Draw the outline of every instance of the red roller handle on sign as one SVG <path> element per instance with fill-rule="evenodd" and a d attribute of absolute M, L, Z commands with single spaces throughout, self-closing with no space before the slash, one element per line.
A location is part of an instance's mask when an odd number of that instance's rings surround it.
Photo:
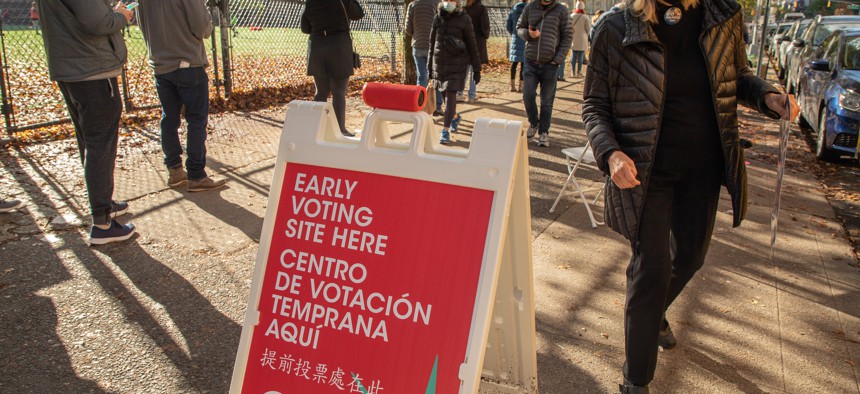
<path fill-rule="evenodd" d="M 426 101 L 426 90 L 423 86 L 414 85 L 388 84 L 371 82 L 365 84 L 362 92 L 362 96 L 365 103 L 372 108 L 396 110 L 415 112 L 420 111 L 424 108 Z"/>

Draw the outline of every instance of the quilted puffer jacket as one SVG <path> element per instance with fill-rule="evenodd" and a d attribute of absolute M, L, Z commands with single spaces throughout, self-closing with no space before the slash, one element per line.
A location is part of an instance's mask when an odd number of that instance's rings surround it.
<path fill-rule="evenodd" d="M 605 188 L 605 220 L 610 227 L 633 242 L 634 250 L 638 245 L 638 230 L 661 124 L 666 82 L 665 67 L 666 63 L 665 50 L 648 23 L 640 19 L 625 8 L 607 15 L 596 28 L 584 88 L 583 120 L 599 167 L 608 176 L 610 172 L 607 161 L 612 151 L 621 150 L 635 162 L 641 186 L 621 190 L 608 177 Z M 740 6 L 733 0 L 701 0 L 699 6 L 705 8 L 704 27 L 699 40 L 711 80 L 711 88 L 725 161 L 724 181 L 733 202 L 733 226 L 739 226 L 746 214 L 747 196 L 744 157 L 739 141 L 737 107 L 739 103 L 776 119 L 778 114 L 768 109 L 764 101 L 767 92 L 780 93 L 775 87 L 755 76 L 748 66 L 742 36 L 743 24 Z"/>
<path fill-rule="evenodd" d="M 539 0 L 528 2 L 517 25 L 517 34 L 526 42 L 525 49 L 525 59 L 530 62 L 542 64 L 553 62 L 563 65 L 572 44 L 572 33 L 568 8 L 564 5 L 555 0 L 548 6 L 544 7 Z M 532 38 L 528 32 L 530 26 L 540 30 L 541 34 L 538 38 Z"/>

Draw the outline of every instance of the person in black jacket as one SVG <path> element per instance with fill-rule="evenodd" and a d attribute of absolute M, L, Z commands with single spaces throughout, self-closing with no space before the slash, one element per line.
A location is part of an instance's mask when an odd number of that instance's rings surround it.
<path fill-rule="evenodd" d="M 657 365 L 658 346 L 668 350 L 677 344 L 665 313 L 704 262 L 713 229 L 722 184 L 726 185 L 733 204 L 734 226 L 738 226 L 746 212 L 746 175 L 738 128 L 737 111 L 738 102 L 772 117 L 795 118 L 799 111 L 793 99 L 755 75 L 749 70 L 742 40 L 742 8 L 733 0 L 635 0 L 619 10 L 609 12 L 596 24 L 584 89 L 583 119 L 599 167 L 608 177 L 605 188 L 605 223 L 631 241 L 632 256 L 627 269 L 627 291 L 624 322 L 626 360 L 623 367 L 624 382 L 618 387 L 622 393 L 647 393 Z"/>
<path fill-rule="evenodd" d="M 464 10 L 469 16 L 473 25 L 474 32 L 479 55 L 482 64 L 488 64 L 487 41 L 490 35 L 490 26 L 488 12 L 486 8 L 481 2 L 481 0 L 467 0 Z M 472 72 L 471 66 L 467 72 L 469 87 L 467 100 L 471 103 L 477 100 L 476 88 L 476 83 L 471 76 Z M 458 98 L 462 99 L 463 93 L 461 90 L 458 94 Z"/>
<path fill-rule="evenodd" d="M 570 18 L 567 7 L 555 0 L 533 0 L 525 7 L 517 26 L 517 33 L 525 42 L 525 59 L 523 73 L 524 80 L 523 99 L 529 123 L 527 134 L 528 140 L 532 140 L 537 136 L 538 147 L 549 147 L 548 137 L 557 84 L 557 73 L 559 67 L 563 68 L 573 40 Z M 540 88 L 540 106 L 539 110 L 536 102 L 538 85 Z"/>
<path fill-rule="evenodd" d="M 301 19 L 301 29 L 303 33 L 310 34 L 308 57 L 307 75 L 312 76 L 316 87 L 315 101 L 324 102 L 332 95 L 332 103 L 341 133 L 346 136 L 351 137 L 355 135 L 345 128 L 346 91 L 348 86 L 349 78 L 353 73 L 353 49 L 349 24 L 350 20 L 360 20 L 365 14 L 357 0 L 307 0 Z"/>
<path fill-rule="evenodd" d="M 456 112 L 456 91 L 464 89 L 467 69 L 471 64 L 473 71 L 473 78 L 476 84 L 480 82 L 481 76 L 481 64 L 471 20 L 456 1 L 444 1 L 439 4 L 439 12 L 436 17 L 431 32 L 431 49 L 432 57 L 428 66 L 429 72 L 433 79 L 437 81 L 436 85 L 439 90 L 444 92 L 446 102 L 444 120 L 444 127 L 441 132 L 440 143 L 448 145 L 451 141 L 451 133 L 456 132 L 460 117 Z"/>

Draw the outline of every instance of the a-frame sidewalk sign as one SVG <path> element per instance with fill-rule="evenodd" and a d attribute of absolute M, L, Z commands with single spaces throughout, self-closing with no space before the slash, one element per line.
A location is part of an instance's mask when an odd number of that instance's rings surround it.
<path fill-rule="evenodd" d="M 294 101 L 288 107 L 281 137 L 230 393 L 337 393 L 392 394 L 501 392 L 506 393 L 536 393 L 537 389 L 527 152 L 520 122 L 481 118 L 476 121 L 469 150 L 439 146 L 432 119 L 424 112 L 399 110 L 395 99 L 391 109 L 375 108 L 367 117 L 359 139 L 341 136 L 330 103 Z M 412 125 L 411 139 L 404 143 L 390 134 L 394 123 Z"/>

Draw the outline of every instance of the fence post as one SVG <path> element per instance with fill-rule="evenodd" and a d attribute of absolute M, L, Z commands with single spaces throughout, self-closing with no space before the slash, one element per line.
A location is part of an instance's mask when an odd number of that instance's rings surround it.
<path fill-rule="evenodd" d="M 133 110 L 133 106 L 130 98 L 128 86 L 128 69 L 125 63 L 122 68 L 121 77 L 122 85 L 122 89 L 123 99 L 125 107 L 125 111 L 129 112 Z"/>
<path fill-rule="evenodd" d="M 0 50 L 3 50 L 0 53 L 0 98 L 2 98 L 2 107 L 1 109 L 5 119 L 7 133 L 11 134 L 14 129 L 12 119 L 12 114 L 13 108 L 8 96 L 6 81 L 7 63 L 6 58 L 7 60 L 5 45 L 5 36 L 2 18 L 0 18 Z"/>
<path fill-rule="evenodd" d="M 399 4 L 397 0 L 392 0 L 391 3 L 395 11 L 395 21 L 396 25 L 394 29 L 391 29 L 390 37 L 391 57 L 390 61 L 391 67 L 391 72 L 396 72 L 397 63 L 396 58 L 396 32 L 400 30 L 401 25 L 399 17 Z M 403 55 L 406 56 L 406 54 Z"/>
<path fill-rule="evenodd" d="M 213 76 L 214 78 L 213 83 L 216 88 L 216 97 L 220 99 L 221 97 L 221 89 L 222 83 L 219 77 L 219 67 L 218 58 L 217 41 L 213 30 L 213 34 L 211 35 L 212 55 Z M 218 7 L 211 7 L 209 11 L 214 20 L 216 16 L 220 27 L 220 12 Z"/>
<path fill-rule="evenodd" d="M 220 25 L 222 52 L 223 83 L 225 98 L 230 98 L 232 93 L 233 81 L 233 77 L 231 59 L 231 55 L 232 47 L 230 43 L 230 30 L 232 23 L 230 16 L 230 0 L 221 0 L 221 8 L 220 12 L 221 18 Z"/>

